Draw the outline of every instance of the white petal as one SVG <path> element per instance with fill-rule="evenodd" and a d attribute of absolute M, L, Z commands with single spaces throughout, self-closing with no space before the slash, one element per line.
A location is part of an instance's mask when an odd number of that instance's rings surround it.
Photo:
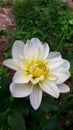
<path fill-rule="evenodd" d="M 42 45 L 41 41 L 37 38 L 32 38 L 30 41 L 33 46 L 34 44 L 39 48 L 43 47 L 42 46 Z"/>
<path fill-rule="evenodd" d="M 38 48 L 41 47 L 42 47 L 42 45 L 39 39 L 35 38 L 30 39 L 32 40 L 27 41 L 27 42 L 24 49 L 24 53 L 25 59 L 31 59 L 35 58 L 35 60 L 38 56 Z"/>
<path fill-rule="evenodd" d="M 49 74 L 48 79 L 52 81 L 54 81 L 58 79 L 57 76 L 56 76 L 53 74 Z"/>
<path fill-rule="evenodd" d="M 31 94 L 33 88 L 31 84 L 30 83 L 26 84 L 16 84 L 12 82 L 10 85 L 10 90 L 14 98 L 15 97 L 25 97 Z"/>
<path fill-rule="evenodd" d="M 25 46 L 24 42 L 20 41 L 21 40 L 16 40 L 14 43 L 13 47 L 12 48 L 12 53 L 13 59 L 18 59 L 20 57 L 18 56 L 24 57 L 24 44 Z"/>
<path fill-rule="evenodd" d="M 57 58 L 62 58 L 61 53 L 59 52 L 50 52 L 48 56 L 48 59 Z"/>
<path fill-rule="evenodd" d="M 61 66 L 64 62 L 64 60 L 60 58 L 54 58 L 49 60 L 48 61 L 48 66 L 50 70 L 55 69 Z"/>
<path fill-rule="evenodd" d="M 29 78 L 29 77 L 26 72 L 22 71 L 17 71 L 14 76 L 13 78 L 13 82 L 16 83 L 28 83 L 30 79 Z"/>
<path fill-rule="evenodd" d="M 26 60 L 19 57 L 19 61 L 17 61 L 18 66 L 23 70 L 27 70 L 29 64 L 27 60 L 26 62 Z"/>
<path fill-rule="evenodd" d="M 46 80 L 44 81 L 39 83 L 40 86 L 43 91 L 56 98 L 60 97 L 59 96 L 59 90 L 55 83 L 52 82 L 48 80 Z"/>
<path fill-rule="evenodd" d="M 46 59 L 48 55 L 49 51 L 49 47 L 47 43 L 45 43 L 42 47 L 41 49 L 40 47 L 40 52 L 41 50 L 40 55 L 42 59 Z"/>
<path fill-rule="evenodd" d="M 66 60 L 64 60 L 64 64 L 63 62 L 62 66 L 65 70 L 69 70 L 70 68 L 70 62 Z"/>
<path fill-rule="evenodd" d="M 37 84 L 38 83 L 40 79 L 38 78 L 31 78 L 32 85 L 33 84 Z"/>
<path fill-rule="evenodd" d="M 19 70 L 19 68 L 15 60 L 11 59 L 7 59 L 9 60 L 5 60 L 3 63 L 3 65 L 4 65 L 14 70 Z"/>
<path fill-rule="evenodd" d="M 65 93 L 70 91 L 69 85 L 68 87 L 66 84 L 61 84 L 59 85 L 58 86 L 60 94 L 61 93 Z"/>
<path fill-rule="evenodd" d="M 70 76 L 70 72 L 66 72 L 62 73 L 55 73 L 55 74 L 58 78 L 59 79 L 55 81 L 57 85 L 58 84 L 61 84 L 67 80 Z"/>
<path fill-rule="evenodd" d="M 61 66 L 57 68 L 56 68 L 53 70 L 51 70 L 51 73 L 61 73 L 68 72 L 68 70 L 67 70 Z"/>
<path fill-rule="evenodd" d="M 42 91 L 39 86 L 35 85 L 33 88 L 33 90 L 30 96 L 30 102 L 32 106 L 35 110 L 38 109 L 38 108 L 40 105 L 42 98 Z"/>
<path fill-rule="evenodd" d="M 44 80 L 44 75 L 42 75 L 38 78 L 33 78 L 33 75 L 31 79 L 30 79 L 32 83 L 33 85 L 34 83 L 34 85 L 38 83 L 40 81 Z"/>

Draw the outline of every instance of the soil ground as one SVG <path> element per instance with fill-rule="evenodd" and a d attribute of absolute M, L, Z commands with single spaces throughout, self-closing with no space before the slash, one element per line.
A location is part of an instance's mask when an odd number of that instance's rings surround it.
<path fill-rule="evenodd" d="M 13 21 L 14 18 L 11 10 L 10 6 L 5 5 L 4 7 L 0 7 L 0 31 L 3 30 L 7 30 L 14 31 L 15 29 L 15 27 Z M 0 38 L 0 66 L 2 64 L 5 54 L 5 47 L 7 46 L 8 42 L 8 41 L 7 37 L 3 36 L 1 37 Z"/>

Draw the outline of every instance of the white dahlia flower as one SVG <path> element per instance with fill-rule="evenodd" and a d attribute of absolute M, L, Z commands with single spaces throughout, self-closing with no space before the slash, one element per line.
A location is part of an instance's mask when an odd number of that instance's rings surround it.
<path fill-rule="evenodd" d="M 38 108 L 40 105 L 42 98 L 42 93 L 43 91 L 52 96 L 56 98 L 58 98 L 60 93 L 70 92 L 70 88 L 65 84 L 64 83 L 70 76 L 69 67 L 70 69 L 70 63 L 66 60 L 62 59 L 62 57 L 60 53 L 58 52 L 49 52 L 49 47 L 47 43 L 43 44 L 41 42 L 38 38 L 32 38 L 32 39 L 27 41 L 25 45 L 22 41 L 18 40 L 15 41 L 13 46 L 12 49 L 12 59 L 10 59 L 6 60 L 2 63 L 6 66 L 16 71 L 14 75 L 12 83 L 10 85 L 10 90 L 14 98 L 15 97 L 19 98 L 21 97 L 25 97 L 30 95 L 30 102 L 32 106 L 34 109 L 38 109 Z"/>

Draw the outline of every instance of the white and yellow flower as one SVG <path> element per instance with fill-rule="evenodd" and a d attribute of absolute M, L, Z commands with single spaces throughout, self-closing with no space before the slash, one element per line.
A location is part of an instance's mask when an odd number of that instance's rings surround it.
<path fill-rule="evenodd" d="M 15 41 L 15 42 L 12 48 L 12 59 L 5 60 L 3 63 L 3 64 L 12 69 L 16 71 L 15 75 L 14 73 L 13 81 L 10 86 L 10 90 L 14 98 L 15 97 L 25 97 L 30 95 L 30 102 L 32 106 L 34 109 L 38 109 L 38 108 L 40 105 L 42 98 L 42 93 L 43 91 L 52 96 L 56 98 L 58 98 L 60 93 L 70 92 L 70 88 L 65 84 L 64 83 L 70 76 L 69 67 L 70 69 L 70 63 L 66 60 L 62 59 L 61 54 L 58 52 L 49 52 L 49 47 L 47 43 L 43 44 L 41 42 L 38 38 L 32 38 L 32 39 L 27 41 L 26 44 L 19 40 Z"/>

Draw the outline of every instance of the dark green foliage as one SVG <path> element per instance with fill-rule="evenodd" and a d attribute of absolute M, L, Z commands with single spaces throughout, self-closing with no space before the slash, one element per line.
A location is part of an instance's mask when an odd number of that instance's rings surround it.
<path fill-rule="evenodd" d="M 44 122 L 44 124 L 42 130 L 53 130 L 57 129 L 57 128 L 59 124 L 58 125 L 59 121 L 57 117 L 58 116 L 52 116 L 51 118 Z"/>
<path fill-rule="evenodd" d="M 12 130 L 26 130 L 25 125 L 25 123 L 23 117 L 21 113 L 14 113 L 8 116 L 8 123 Z"/>
<path fill-rule="evenodd" d="M 18 1 L 16 0 L 16 4 L 13 7 L 15 18 L 17 29 L 14 35 L 14 39 L 23 39 L 25 42 L 28 38 L 29 39 L 32 37 L 36 37 L 40 38 L 40 40 L 48 42 L 53 50 L 54 50 L 53 46 L 54 44 L 54 47 L 57 46 L 56 39 L 66 31 L 67 25 L 69 21 L 69 20 L 73 19 L 73 11 L 68 8 L 67 5 L 68 4 L 65 4 L 59 0 L 53 0 L 53 3 L 52 0 L 39 0 L 41 1 L 36 0 L 32 1 L 34 0 L 24 0 Z M 69 27 L 68 31 L 67 33 L 65 38 L 64 36 L 64 40 L 68 39 L 68 40 L 72 38 L 73 34 L 73 26 Z"/>
<path fill-rule="evenodd" d="M 7 35 L 7 31 L 5 30 L 0 30 L 0 39 L 2 36 L 6 36 Z"/>
<path fill-rule="evenodd" d="M 8 102 L 10 94 L 9 89 L 10 79 L 4 76 L 0 75 L 0 110 L 4 111 L 3 110 L 4 108 L 5 110 L 8 105 Z M 2 108 L 2 109 L 1 110 L 1 108 Z"/>
<path fill-rule="evenodd" d="M 66 54 L 65 53 L 65 57 L 69 62 L 70 60 L 70 70 L 72 78 L 73 76 L 73 51 L 70 52 Z M 73 50 L 73 47 L 72 48 Z"/>
<path fill-rule="evenodd" d="M 58 100 L 56 100 L 50 97 L 46 96 L 45 98 L 44 96 L 42 103 L 41 102 L 41 107 L 40 107 L 42 111 L 49 112 L 54 111 L 54 112 L 58 111 L 59 107 L 60 107 L 59 104 Z M 47 103 L 48 101 L 48 105 Z"/>
<path fill-rule="evenodd" d="M 9 76 L 9 72 L 8 71 L 5 67 L 1 66 L 0 69 L 0 75 L 3 75 L 8 77 Z"/>
<path fill-rule="evenodd" d="M 2 7 L 4 4 L 3 0 L 0 0 L 0 6 Z"/>

